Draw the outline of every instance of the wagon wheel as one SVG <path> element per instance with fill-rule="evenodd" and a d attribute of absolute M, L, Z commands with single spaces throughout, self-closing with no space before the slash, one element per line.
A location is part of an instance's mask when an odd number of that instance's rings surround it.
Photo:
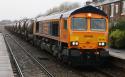
<path fill-rule="evenodd" d="M 52 49 L 53 53 L 52 51 L 53 56 L 57 57 L 58 55 L 58 51 L 55 44 L 54 46 L 53 44 Z"/>
<path fill-rule="evenodd" d="M 59 51 L 55 50 L 53 52 L 53 56 L 57 57 L 58 56 L 57 52 Z"/>
<path fill-rule="evenodd" d="M 63 59 L 62 58 L 62 53 L 58 53 L 57 58 L 61 63 Z"/>
<path fill-rule="evenodd" d="M 28 36 L 25 36 L 26 41 L 28 41 Z"/>

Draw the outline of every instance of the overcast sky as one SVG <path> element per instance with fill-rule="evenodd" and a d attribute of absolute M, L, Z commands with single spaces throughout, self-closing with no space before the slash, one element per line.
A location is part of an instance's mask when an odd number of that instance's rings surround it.
<path fill-rule="evenodd" d="M 30 18 L 34 17 L 39 14 L 43 14 L 49 9 L 53 7 L 58 6 L 63 3 L 66 2 L 78 2 L 82 4 L 87 1 L 89 0 L 0 0 L 0 20 L 7 19 L 13 20 L 20 19 L 26 17 L 30 17 Z"/>

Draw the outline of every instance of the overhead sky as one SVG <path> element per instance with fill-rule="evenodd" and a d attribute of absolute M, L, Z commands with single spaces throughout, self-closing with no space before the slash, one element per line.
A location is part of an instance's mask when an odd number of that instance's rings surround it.
<path fill-rule="evenodd" d="M 30 18 L 34 17 L 39 14 L 43 14 L 49 9 L 53 7 L 58 6 L 63 3 L 66 2 L 80 2 L 78 3 L 83 4 L 87 1 L 89 0 L 0 0 L 0 20 L 8 19 L 13 20 L 20 19 L 26 17 Z"/>

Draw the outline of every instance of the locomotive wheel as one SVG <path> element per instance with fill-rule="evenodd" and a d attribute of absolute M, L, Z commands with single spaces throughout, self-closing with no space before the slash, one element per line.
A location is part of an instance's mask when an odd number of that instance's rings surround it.
<path fill-rule="evenodd" d="M 28 41 L 28 37 L 26 35 L 26 41 Z"/>
<path fill-rule="evenodd" d="M 35 46 L 34 38 L 33 40 L 32 38 L 33 46 Z"/>
<path fill-rule="evenodd" d="M 58 49 L 56 45 L 53 45 L 52 48 L 53 53 L 52 51 L 53 55 L 53 56 L 58 57 Z"/>
<path fill-rule="evenodd" d="M 40 46 L 41 50 L 45 49 L 44 48 L 43 43 L 41 41 Z"/>
<path fill-rule="evenodd" d="M 34 38 L 33 37 L 34 46 L 36 46 Z"/>
<path fill-rule="evenodd" d="M 64 48 L 66 49 L 63 49 L 61 57 L 62 57 L 62 61 L 65 63 L 69 62 L 68 61 L 68 54 L 67 53 L 68 49 Z"/>
<path fill-rule="evenodd" d="M 53 56 L 57 57 L 58 56 L 57 52 L 59 51 L 55 50 L 53 52 Z"/>
<path fill-rule="evenodd" d="M 34 47 L 34 42 L 35 41 L 31 40 L 31 43 Z"/>
<path fill-rule="evenodd" d="M 36 46 L 39 47 L 40 47 L 40 40 L 37 39 L 36 42 Z"/>
<path fill-rule="evenodd" d="M 62 54 L 60 53 L 58 53 L 57 58 L 60 62 L 61 61 L 64 60 L 62 58 Z"/>

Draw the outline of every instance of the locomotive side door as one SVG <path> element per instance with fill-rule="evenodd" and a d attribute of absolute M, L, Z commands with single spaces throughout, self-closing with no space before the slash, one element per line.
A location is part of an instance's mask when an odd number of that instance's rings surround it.
<path fill-rule="evenodd" d="M 68 28 L 67 19 L 61 18 L 60 23 L 60 41 L 66 43 L 68 42 Z"/>

